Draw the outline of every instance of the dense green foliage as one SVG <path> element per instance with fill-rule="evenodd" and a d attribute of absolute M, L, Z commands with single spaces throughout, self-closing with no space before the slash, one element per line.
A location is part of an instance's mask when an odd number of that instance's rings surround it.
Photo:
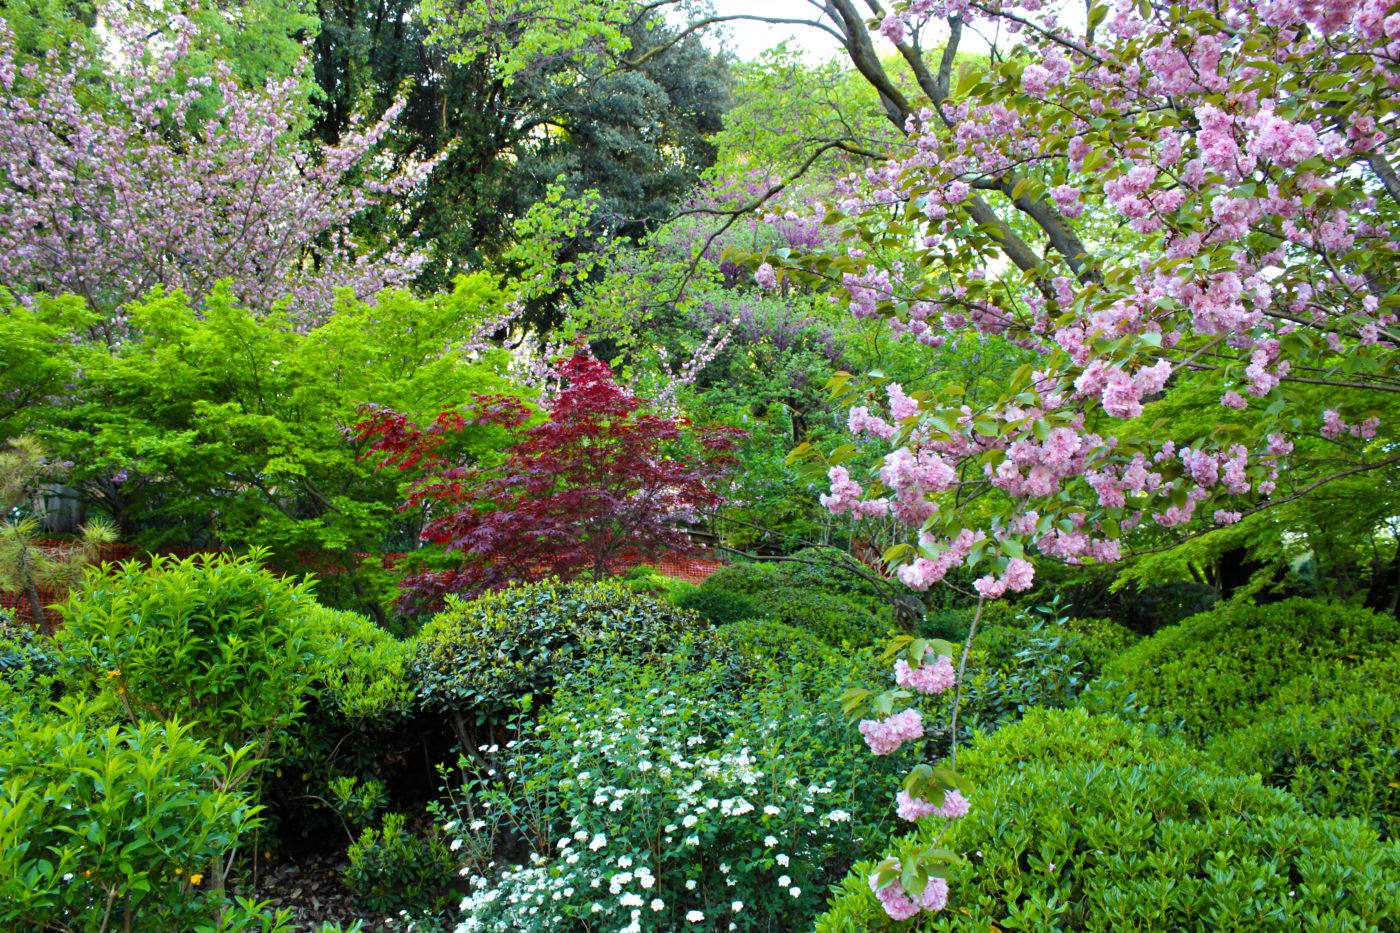
<path fill-rule="evenodd" d="M 311 682 L 316 633 L 311 620 L 317 609 L 308 584 L 293 584 L 259 565 L 257 552 L 249 558 L 199 557 L 178 560 L 154 555 L 148 565 L 132 560 L 91 575 L 85 588 L 74 593 L 63 608 L 65 627 L 58 640 L 65 677 L 72 685 L 91 688 L 112 699 L 131 723 L 184 721 L 216 748 L 256 746 L 258 758 L 283 743 L 304 705 Z"/>
<path fill-rule="evenodd" d="M 669 649 L 680 635 L 703 624 L 698 616 L 630 590 L 618 581 L 564 584 L 551 580 L 489 592 L 471 601 L 453 601 L 421 631 L 411 667 L 423 709 L 469 714 L 479 723 L 499 721 L 522 697 L 547 695 L 559 678 L 586 665 L 593 657 L 645 656 Z"/>
<path fill-rule="evenodd" d="M 693 600 L 716 605 L 714 610 L 727 620 L 744 617 L 735 613 L 749 613 L 807 631 L 831 645 L 868 645 L 889 634 L 892 626 L 888 607 L 861 579 L 823 561 L 814 551 L 802 551 L 794 562 L 758 563 L 736 563 L 720 568 L 703 583 Z"/>
<path fill-rule="evenodd" d="M 431 826 L 426 836 L 418 836 L 406 828 L 406 816 L 398 813 L 385 814 L 379 829 L 366 828 L 346 853 L 349 864 L 344 873 L 346 884 L 360 902 L 372 910 L 390 912 L 405 910 L 412 912 L 440 909 L 452 898 L 446 887 L 458 866 L 438 826 Z"/>
<path fill-rule="evenodd" d="M 1228 772 L 1261 773 L 1264 783 L 1291 791 L 1309 811 L 1325 816 L 1368 817 L 1384 835 L 1392 839 L 1400 838 L 1400 776 L 1395 769 L 1400 756 L 1400 658 L 1394 654 L 1352 666 L 1337 665 L 1301 676 L 1283 687 L 1256 712 L 1256 723 L 1219 734 L 1206 744 L 1207 755 Z"/>
<path fill-rule="evenodd" d="M 874 865 L 857 865 L 817 928 L 820 933 L 850 933 L 911 928 L 948 931 L 1033 930 L 1197 931 L 1386 930 L 1400 921 L 1400 847 L 1379 843 L 1363 821 L 1312 818 L 1288 794 L 1259 785 L 1254 778 L 1220 774 L 1181 746 L 1109 717 L 1072 710 L 1037 713 L 983 741 L 961 763 L 980 788 L 970 815 L 952 824 L 941 844 L 969 855 L 949 876 L 950 910 L 913 927 L 889 921 L 865 882 Z M 928 844 L 931 827 L 900 843 L 901 847 Z"/>
<path fill-rule="evenodd" d="M 1155 634 L 1111 661 L 1085 699 L 1091 709 L 1116 712 L 1195 739 L 1251 723 L 1277 690 L 1294 678 L 1380 655 L 1400 636 L 1400 623 L 1391 617 L 1340 604 L 1297 599 L 1262 606 L 1227 604 Z"/>
<path fill-rule="evenodd" d="M 683 593 L 674 600 L 679 607 L 694 611 L 714 625 L 726 625 L 743 620 L 756 618 L 761 615 L 761 610 L 746 595 L 716 586 L 703 586 L 691 592 Z"/>
<path fill-rule="evenodd" d="M 257 919 L 248 903 L 231 907 L 222 898 L 208 897 L 198 888 L 213 863 L 224 860 L 258 822 L 257 808 L 245 793 L 227 789 L 241 784 L 254 763 L 245 750 L 225 758 L 192 736 L 191 726 L 173 721 L 109 726 L 101 707 L 73 706 L 41 719 L 11 708 L 0 719 L 0 783 L 5 799 L 0 811 L 0 928 L 11 930 L 62 929 L 100 931 L 120 929 L 225 931 L 287 929 L 270 918 Z"/>
<path fill-rule="evenodd" d="M 631 913 L 621 894 L 663 904 L 648 911 L 647 930 L 679 929 L 688 913 L 699 909 L 707 922 L 742 930 L 803 929 L 821 906 L 823 889 L 879 840 L 891 816 L 888 804 L 898 762 L 870 758 L 860 740 L 812 700 L 808 678 L 830 676 L 830 663 L 792 660 L 771 665 L 767 678 L 739 696 L 731 692 L 727 665 L 720 663 L 685 674 L 614 661 L 570 678 L 534 722 L 522 722 L 519 733 L 494 762 L 507 781 L 480 785 L 479 794 L 491 805 L 477 808 L 477 824 L 462 806 L 453 825 L 467 853 L 490 853 L 498 833 L 519 833 L 539 858 L 499 873 L 478 862 L 466 930 L 578 931 Z M 611 897 L 596 889 L 606 883 Z"/>

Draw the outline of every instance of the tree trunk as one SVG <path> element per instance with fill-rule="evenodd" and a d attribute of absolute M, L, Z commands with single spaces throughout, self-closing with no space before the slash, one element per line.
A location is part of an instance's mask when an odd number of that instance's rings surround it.
<path fill-rule="evenodd" d="M 31 574 L 26 581 L 26 594 L 32 621 L 36 628 L 43 636 L 51 638 L 53 634 L 52 628 L 38 591 L 37 586 Z"/>

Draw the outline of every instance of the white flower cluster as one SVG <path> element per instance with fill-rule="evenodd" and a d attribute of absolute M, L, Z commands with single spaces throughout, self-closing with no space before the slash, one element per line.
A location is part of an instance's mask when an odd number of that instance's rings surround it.
<path fill-rule="evenodd" d="M 584 917 L 588 927 L 631 933 L 660 933 L 699 924 L 710 930 L 738 929 L 747 901 L 745 920 L 802 897 L 804 887 L 792 878 L 812 879 L 838 844 L 837 824 L 851 822 L 851 813 L 822 804 L 835 792 L 835 784 L 798 780 L 802 766 L 784 759 L 780 747 L 747 744 L 763 724 L 754 722 L 748 732 L 715 730 L 726 712 L 715 698 L 684 697 L 653 689 L 640 704 L 635 695 L 605 708 L 554 707 L 520 747 L 509 750 L 497 767 L 514 775 L 518 792 L 534 789 L 533 803 L 568 831 L 545 853 L 535 853 L 531 865 L 512 868 L 492 880 L 473 878 L 473 893 L 461 902 L 465 918 L 456 933 L 509 929 L 516 933 L 568 928 Z"/>

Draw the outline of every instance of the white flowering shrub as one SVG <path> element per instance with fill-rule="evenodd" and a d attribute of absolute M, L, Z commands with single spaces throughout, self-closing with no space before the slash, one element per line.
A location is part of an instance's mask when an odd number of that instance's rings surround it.
<path fill-rule="evenodd" d="M 633 933 L 682 929 L 756 931 L 804 928 L 822 910 L 827 891 L 857 859 L 870 856 L 888 835 L 898 762 L 871 758 L 853 732 L 802 692 L 800 663 L 738 701 L 718 688 L 717 668 L 682 677 L 661 668 L 615 663 L 577 678 L 507 747 L 483 747 L 494 767 L 459 796 L 448 828 L 460 856 L 493 852 L 492 840 L 525 839 L 529 863 L 505 867 L 477 862 L 467 870 L 472 891 L 463 901 L 459 932 L 617 930 Z"/>

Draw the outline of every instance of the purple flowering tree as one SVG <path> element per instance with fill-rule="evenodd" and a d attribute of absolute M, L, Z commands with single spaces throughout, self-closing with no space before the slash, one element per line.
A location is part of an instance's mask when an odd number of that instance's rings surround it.
<path fill-rule="evenodd" d="M 346 229 L 354 217 L 372 203 L 402 194 L 431 171 L 432 164 L 415 164 L 387 179 L 375 179 L 369 157 L 399 111 L 395 106 L 377 124 L 359 127 L 334 147 L 314 150 L 297 140 L 302 105 L 297 76 L 252 91 L 238 86 L 225 64 L 198 78 L 182 75 L 192 27 L 177 16 L 174 42 L 160 50 L 119 28 L 102 88 L 83 83 L 91 64 L 80 56 L 69 64 L 20 62 L 11 34 L 0 26 L 0 280 L 17 293 L 76 293 L 102 316 L 102 336 L 110 342 L 121 333 L 121 307 L 157 286 L 182 289 L 196 301 L 226 278 L 240 302 L 263 311 L 286 297 L 302 323 L 313 324 L 329 315 L 334 290 L 349 287 L 359 298 L 411 278 L 417 260 L 392 253 L 377 254 Z M 211 119 L 195 116 L 209 110 L 210 94 L 218 104 Z"/>

